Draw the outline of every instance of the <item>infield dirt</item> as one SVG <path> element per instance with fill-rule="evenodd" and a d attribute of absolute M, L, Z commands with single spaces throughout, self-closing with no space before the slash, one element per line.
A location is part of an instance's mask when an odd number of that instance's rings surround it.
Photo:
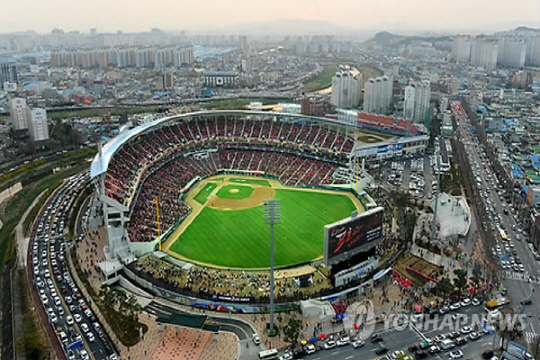
<path fill-rule="evenodd" d="M 276 191 L 272 188 L 266 187 L 261 187 L 254 185 L 249 185 L 253 188 L 253 192 L 249 198 L 239 199 L 235 199 L 223 198 L 215 196 L 210 197 L 208 202 L 206 206 L 216 209 L 223 210 L 237 210 L 249 208 L 256 206 L 262 205 L 265 200 L 274 197 Z M 224 181 L 223 186 L 228 185 L 228 181 Z"/>

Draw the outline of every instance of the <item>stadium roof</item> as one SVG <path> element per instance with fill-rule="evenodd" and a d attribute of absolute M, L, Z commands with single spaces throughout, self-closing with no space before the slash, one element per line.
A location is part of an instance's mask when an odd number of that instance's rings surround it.
<path fill-rule="evenodd" d="M 162 118 L 152 121 L 146 123 L 121 133 L 108 142 L 102 147 L 101 152 L 96 155 L 91 165 L 91 178 L 94 178 L 106 172 L 110 161 L 115 152 L 119 150 L 122 145 L 155 127 L 177 120 L 199 116 L 212 115 L 247 115 L 304 119 L 344 126 L 342 122 L 328 118 L 316 117 L 299 114 L 272 112 L 240 110 L 209 110 L 180 114 Z"/>

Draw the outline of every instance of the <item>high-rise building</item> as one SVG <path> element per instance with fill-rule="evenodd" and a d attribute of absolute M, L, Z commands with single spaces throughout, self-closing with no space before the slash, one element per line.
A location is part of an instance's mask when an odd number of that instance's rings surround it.
<path fill-rule="evenodd" d="M 497 63 L 498 49 L 498 45 L 497 40 L 491 37 L 482 36 L 482 35 L 480 36 L 476 36 L 473 40 L 471 50 L 471 62 L 475 65 L 481 66 L 487 69 L 495 69 Z"/>
<path fill-rule="evenodd" d="M 324 116 L 325 108 L 325 102 L 321 99 L 316 99 L 305 95 L 300 99 L 301 109 L 301 114 L 311 116 Z"/>
<path fill-rule="evenodd" d="M 470 36 L 455 36 L 453 40 L 452 52 L 456 61 L 461 62 L 469 62 L 471 57 L 471 40 Z"/>
<path fill-rule="evenodd" d="M 354 75 L 350 70 L 340 70 L 332 77 L 332 86 L 331 103 L 338 108 L 349 109 L 358 107 L 360 100 L 363 82 L 361 73 Z"/>
<path fill-rule="evenodd" d="M 17 131 L 20 130 L 24 130 L 28 129 L 28 109 L 27 104 L 25 99 L 21 98 L 13 98 L 10 102 L 10 114 L 12 125 L 13 130 Z"/>
<path fill-rule="evenodd" d="M 420 81 L 410 81 L 408 85 L 405 87 L 404 104 L 404 119 L 411 120 L 418 124 L 424 124 L 429 130 L 430 116 L 430 98 L 431 94 L 430 83 L 427 79 Z"/>
<path fill-rule="evenodd" d="M 34 142 L 45 141 L 49 139 L 49 135 L 46 110 L 41 108 L 35 108 L 30 111 L 30 118 L 28 123 L 29 133 L 31 138 Z"/>
<path fill-rule="evenodd" d="M 540 66 L 540 32 L 535 32 L 537 33 L 530 34 L 525 38 L 525 42 L 527 46 L 526 55 L 526 65 Z"/>
<path fill-rule="evenodd" d="M 173 73 L 167 72 L 168 73 L 163 73 L 160 78 L 160 87 L 164 90 L 169 90 L 173 88 L 174 86 L 174 80 Z"/>
<path fill-rule="evenodd" d="M 525 66 L 526 59 L 527 47 L 525 41 L 520 37 L 509 34 L 504 34 L 498 37 L 498 58 L 497 60 L 499 64 L 506 66 L 519 68 Z"/>
<path fill-rule="evenodd" d="M 18 73 L 17 66 L 15 63 L 9 62 L 0 62 L 0 84 L 3 84 L 5 82 L 17 83 L 18 85 Z"/>
<path fill-rule="evenodd" d="M 391 75 L 389 76 L 385 75 L 385 76 L 374 78 L 370 78 L 364 85 L 364 102 L 363 109 L 365 112 L 383 115 L 388 114 L 392 100 L 392 94 L 393 80 Z"/>

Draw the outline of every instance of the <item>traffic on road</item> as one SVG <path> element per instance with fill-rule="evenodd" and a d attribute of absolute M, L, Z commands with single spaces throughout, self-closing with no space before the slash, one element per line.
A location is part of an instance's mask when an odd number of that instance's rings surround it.
<path fill-rule="evenodd" d="M 65 237 L 68 216 L 80 191 L 89 180 L 89 173 L 86 172 L 65 180 L 49 199 L 42 212 L 36 219 L 36 226 L 30 241 L 31 251 L 31 262 L 29 266 L 32 270 L 35 287 L 48 318 L 49 323 L 62 346 L 66 358 L 70 360 L 77 359 L 105 359 L 114 360 L 118 357 L 99 321 L 71 277 L 67 264 L 67 251 L 73 243 Z"/>

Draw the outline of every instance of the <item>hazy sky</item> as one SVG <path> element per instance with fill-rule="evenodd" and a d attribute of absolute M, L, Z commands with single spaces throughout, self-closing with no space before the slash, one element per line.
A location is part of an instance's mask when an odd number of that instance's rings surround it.
<path fill-rule="evenodd" d="M 153 27 L 169 30 L 213 29 L 240 23 L 273 20 L 325 20 L 341 26 L 355 28 L 376 28 L 383 31 L 385 25 L 406 24 L 415 28 L 439 30 L 473 28 L 496 23 L 523 22 L 540 24 L 540 0 L 317 0 L 108 0 L 5 0 L 2 6 L 2 19 L 0 23 L 0 32 L 31 30 L 42 32 L 49 32 L 56 27 L 61 28 L 65 31 L 78 30 L 87 33 L 93 26 L 100 32 L 122 30 L 126 32 L 146 31 Z"/>

